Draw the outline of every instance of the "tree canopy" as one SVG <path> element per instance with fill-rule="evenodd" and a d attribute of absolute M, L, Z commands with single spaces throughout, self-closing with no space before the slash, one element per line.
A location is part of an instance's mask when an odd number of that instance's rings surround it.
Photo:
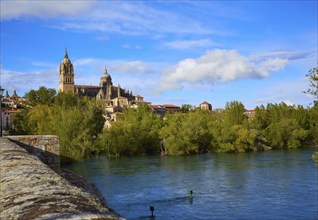
<path fill-rule="evenodd" d="M 318 103 L 311 107 L 305 108 L 301 106 L 289 106 L 285 103 L 261 105 L 255 109 L 255 114 L 253 118 L 247 118 L 244 105 L 238 101 L 232 101 L 227 103 L 224 111 L 217 112 L 205 111 L 199 109 L 191 110 L 185 105 L 182 111 L 172 114 L 167 114 L 163 120 L 145 106 L 141 106 L 137 109 L 126 109 L 121 113 L 117 113 L 117 118 L 110 128 L 104 130 L 104 120 L 102 103 L 85 98 L 79 99 L 76 95 L 69 93 L 60 93 L 56 96 L 54 90 L 42 87 L 38 90 L 29 92 L 27 97 L 32 97 L 32 106 L 18 114 L 14 119 L 15 126 L 10 133 L 17 134 L 51 134 L 60 136 L 61 150 L 61 156 L 77 159 L 98 154 L 105 154 L 109 157 L 156 154 L 173 155 L 185 155 L 212 152 L 230 152 L 237 153 L 251 151 L 262 151 L 272 149 L 292 149 L 318 145 Z M 46 101 L 44 97 L 49 97 Z"/>

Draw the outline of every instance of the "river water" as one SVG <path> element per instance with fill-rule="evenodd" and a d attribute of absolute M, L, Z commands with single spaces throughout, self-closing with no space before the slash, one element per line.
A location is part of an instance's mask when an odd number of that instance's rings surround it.
<path fill-rule="evenodd" d="M 114 159 L 110 160 L 102 156 L 97 158 L 72 163 L 64 166 L 90 179 L 98 188 L 106 199 L 110 207 L 127 219 L 150 219 L 150 206 L 154 206 L 155 219 L 245 219 L 318 219 L 318 170 L 311 157 L 313 150 L 306 150 L 272 151 L 252 153 L 232 154 L 212 154 L 178 157 L 169 157 L 151 156 Z M 194 191 L 192 198 L 188 196 L 190 190 Z"/>

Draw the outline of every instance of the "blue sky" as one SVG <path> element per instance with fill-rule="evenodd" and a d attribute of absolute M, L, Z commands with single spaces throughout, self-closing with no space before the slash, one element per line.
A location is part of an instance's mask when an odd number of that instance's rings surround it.
<path fill-rule="evenodd" d="M 309 69 L 317 66 L 317 1 L 87 1 L 18 1 L 1 0 L 1 46 L 0 50 L 1 60 L 1 86 L 9 91 L 10 95 L 15 88 L 20 96 L 32 89 L 37 89 L 41 86 L 58 89 L 58 69 L 66 48 L 75 70 L 75 85 L 97 85 L 106 65 L 114 84 L 133 91 L 135 95 L 139 94 L 154 104 L 190 104 L 198 106 L 202 101 L 208 101 L 216 108 L 224 108 L 226 102 L 234 100 L 241 101 L 247 109 L 252 109 L 262 104 L 284 102 L 291 104 L 309 106 L 313 101 L 313 97 L 302 93 L 309 85 L 306 75 Z"/>

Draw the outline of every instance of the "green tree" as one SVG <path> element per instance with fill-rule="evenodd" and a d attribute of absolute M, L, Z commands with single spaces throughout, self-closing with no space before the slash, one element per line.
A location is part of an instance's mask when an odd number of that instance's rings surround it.
<path fill-rule="evenodd" d="M 34 106 L 29 112 L 27 118 L 28 116 L 29 125 L 32 125 L 34 128 L 33 132 L 36 134 L 43 135 L 51 135 L 56 133 L 55 131 L 55 127 L 53 122 L 54 118 L 54 113 L 53 108 L 47 105 L 37 104 L 39 105 Z"/>
<path fill-rule="evenodd" d="M 309 87 L 307 91 L 305 93 L 313 95 L 317 100 L 318 98 L 318 69 L 316 66 L 308 71 L 308 74 L 306 75 L 309 80 Z M 311 124 L 311 127 L 310 132 L 313 137 L 313 143 L 314 143 L 316 147 L 318 144 L 317 132 L 318 132 L 317 124 L 315 122 Z M 316 114 L 317 101 L 315 101 L 314 104 L 313 111 L 314 109 L 313 116 L 316 120 Z M 316 152 L 313 154 L 313 158 L 318 164 L 318 152 Z"/>
<path fill-rule="evenodd" d="M 32 107 L 38 104 L 45 105 L 49 105 L 53 104 L 55 95 L 56 95 L 56 90 L 54 89 L 48 89 L 45 87 L 41 86 L 38 90 L 30 90 L 25 96 Z"/>
<path fill-rule="evenodd" d="M 99 152 L 99 149 L 97 149 L 95 143 L 98 136 L 102 131 L 105 120 L 103 116 L 102 106 L 94 100 L 84 99 L 80 100 L 73 94 L 61 93 L 53 98 L 54 102 L 49 101 L 41 105 L 41 101 L 34 102 L 34 107 L 24 111 L 17 115 L 15 129 L 12 133 L 19 134 L 38 134 L 45 135 L 50 134 L 59 136 L 61 148 L 60 153 L 62 156 L 74 159 L 79 159 Z M 44 86 L 41 90 L 41 94 L 45 94 L 45 89 Z"/>
<path fill-rule="evenodd" d="M 186 113 L 189 112 L 192 107 L 190 104 L 183 104 L 180 110 L 182 113 Z"/>
<path fill-rule="evenodd" d="M 318 163 L 318 152 L 316 152 L 312 155 L 312 159 L 317 163 Z"/>
<path fill-rule="evenodd" d="M 160 147 L 159 130 L 162 126 L 162 121 L 155 113 L 148 110 L 147 106 L 142 106 L 136 110 L 134 109 L 125 109 L 123 113 L 117 119 L 116 123 L 113 123 L 111 127 L 103 131 L 102 135 L 99 136 L 98 140 L 98 144 L 100 148 L 104 149 L 104 152 L 110 157 L 116 157 L 125 155 L 132 156 L 130 155 L 153 154 L 158 154 L 160 151 Z"/>
<path fill-rule="evenodd" d="M 307 91 L 305 93 L 311 94 L 312 95 L 316 97 L 317 100 L 318 98 L 318 68 L 315 67 L 315 68 L 310 69 L 307 75 L 306 75 L 309 80 L 309 87 Z"/>
<path fill-rule="evenodd" d="M 28 119 L 28 114 L 30 110 L 28 109 L 23 109 L 22 111 L 13 116 L 13 122 L 14 126 L 10 127 L 9 133 L 12 135 L 25 135 L 32 134 L 34 130 L 34 126 L 31 126 Z"/>
<path fill-rule="evenodd" d="M 247 119 L 248 119 L 246 115 L 244 115 L 245 110 L 244 106 L 241 102 L 235 101 L 230 101 L 232 102 L 227 102 L 226 105 L 224 115 L 225 113 L 224 119 L 225 123 L 229 126 L 245 124 L 247 123 Z"/>
<path fill-rule="evenodd" d="M 78 97 L 74 94 L 70 93 L 60 92 L 58 95 L 54 97 L 54 103 L 56 106 L 60 106 L 66 108 L 76 107 L 78 104 Z"/>
<path fill-rule="evenodd" d="M 164 127 L 160 131 L 160 136 L 163 142 L 167 155 L 185 155 L 197 153 L 206 153 L 210 149 L 210 145 L 212 136 L 209 130 L 209 126 L 208 122 L 210 121 L 212 116 L 209 112 L 197 110 L 198 111 L 190 112 L 186 115 L 182 113 L 174 114 L 169 116 Z"/>
<path fill-rule="evenodd" d="M 286 118 L 276 122 L 272 123 L 266 128 L 265 133 L 266 137 L 274 148 L 297 148 L 301 147 L 308 134 L 307 130 L 302 129 L 296 120 L 291 118 L 290 119 Z"/>
<path fill-rule="evenodd" d="M 264 130 L 268 126 L 270 121 L 269 120 L 269 116 L 268 112 L 262 104 L 260 107 L 256 107 L 255 110 L 256 110 L 255 115 L 251 123 L 254 128 L 258 130 Z"/>
<path fill-rule="evenodd" d="M 318 146 L 318 113 L 318 102 L 315 102 L 314 106 L 310 109 L 309 110 L 309 130 L 311 143 L 309 143 L 313 146 Z"/>

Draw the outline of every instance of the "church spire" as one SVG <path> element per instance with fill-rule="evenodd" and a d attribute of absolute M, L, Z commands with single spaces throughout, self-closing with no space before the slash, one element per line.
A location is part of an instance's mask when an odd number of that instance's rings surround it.
<path fill-rule="evenodd" d="M 108 72 L 106 66 L 105 67 L 104 75 L 108 75 Z"/>
<path fill-rule="evenodd" d="M 65 48 L 65 53 L 64 58 L 67 58 L 68 60 L 68 55 L 67 48 Z"/>
<path fill-rule="evenodd" d="M 7 98 L 9 98 L 10 97 L 7 89 L 6 92 L 6 93 L 4 97 Z"/>

